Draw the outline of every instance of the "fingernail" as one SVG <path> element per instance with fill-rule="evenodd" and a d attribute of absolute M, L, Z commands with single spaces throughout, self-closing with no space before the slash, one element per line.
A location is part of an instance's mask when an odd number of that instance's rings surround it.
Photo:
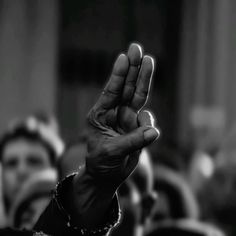
<path fill-rule="evenodd" d="M 127 56 L 126 55 L 122 53 L 122 54 L 119 55 L 117 59 L 117 61 L 120 61 L 118 62 L 122 61 L 126 61 L 127 60 Z"/>
<path fill-rule="evenodd" d="M 153 65 L 155 62 L 155 61 L 153 57 L 149 55 L 145 55 L 144 58 L 146 60 L 150 60 Z"/>
<path fill-rule="evenodd" d="M 143 53 L 142 47 L 138 44 L 136 43 L 132 43 L 129 47 L 128 53 L 133 54 L 134 53 L 138 53 L 137 57 L 140 57 L 141 60 Z M 138 52 L 137 50 L 138 48 Z"/>
<path fill-rule="evenodd" d="M 153 127 L 145 131 L 144 132 L 144 137 L 145 141 L 149 142 L 147 143 L 152 142 L 158 138 L 160 134 L 159 130 Z"/>

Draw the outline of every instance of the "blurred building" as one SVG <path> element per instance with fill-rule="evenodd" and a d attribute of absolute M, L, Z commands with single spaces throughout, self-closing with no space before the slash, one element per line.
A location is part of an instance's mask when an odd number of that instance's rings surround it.
<path fill-rule="evenodd" d="M 32 1 L 28 0 L 14 1 L 0 0 L 0 133 L 4 130 L 6 123 L 16 116 L 24 116 L 37 110 L 43 110 L 47 112 L 56 114 L 59 120 L 63 135 L 66 139 L 73 138 L 82 132 L 85 126 L 85 118 L 88 110 L 97 98 L 99 90 L 105 82 L 110 72 L 112 64 L 118 52 L 126 50 L 130 41 L 139 41 L 144 47 L 146 52 L 155 56 L 157 64 L 153 87 L 151 95 L 152 100 L 147 106 L 157 114 L 158 123 L 162 131 L 161 145 L 185 146 L 192 142 L 197 143 L 205 135 L 200 120 L 208 120 L 204 124 L 209 131 L 213 141 L 217 143 L 222 135 L 226 124 L 226 128 L 233 124 L 236 114 L 234 103 L 236 83 L 234 78 L 236 71 L 235 63 L 236 51 L 234 22 L 235 16 L 236 2 L 232 0 L 216 0 L 212 1 L 202 0 L 136 0 L 124 1 L 116 0 L 112 1 L 106 0 L 94 1 L 38 0 Z"/>

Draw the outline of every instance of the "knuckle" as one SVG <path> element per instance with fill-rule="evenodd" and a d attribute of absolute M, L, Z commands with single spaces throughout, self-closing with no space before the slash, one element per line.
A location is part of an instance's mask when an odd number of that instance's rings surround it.
<path fill-rule="evenodd" d="M 147 99 L 148 93 L 148 91 L 146 90 L 139 90 L 141 91 L 137 90 L 135 93 L 137 94 L 135 95 L 143 99 Z"/>
<path fill-rule="evenodd" d="M 93 108 L 93 109 L 90 110 L 88 114 L 86 119 L 88 124 L 93 126 L 96 127 L 100 127 L 101 125 L 100 121 L 101 119 L 102 114 L 103 116 L 103 111 L 99 110 Z"/>
<path fill-rule="evenodd" d="M 136 79 L 134 78 L 127 78 L 127 80 L 125 84 L 125 86 L 135 88 L 136 86 Z"/>
<path fill-rule="evenodd" d="M 130 149 L 134 148 L 134 144 L 135 144 L 134 140 L 131 138 L 130 137 L 127 141 L 127 144 Z"/>
<path fill-rule="evenodd" d="M 112 89 L 108 87 L 109 88 L 104 89 L 102 93 L 104 94 L 102 95 L 116 96 L 120 94 L 120 91 L 113 89 Z"/>
<path fill-rule="evenodd" d="M 93 123 L 96 118 L 95 112 L 94 109 L 91 109 L 87 115 L 86 119 L 89 124 L 93 124 Z"/>
<path fill-rule="evenodd" d="M 101 145 L 100 148 L 100 152 L 105 156 L 110 156 L 112 153 L 111 146 L 108 144 L 105 143 Z"/>

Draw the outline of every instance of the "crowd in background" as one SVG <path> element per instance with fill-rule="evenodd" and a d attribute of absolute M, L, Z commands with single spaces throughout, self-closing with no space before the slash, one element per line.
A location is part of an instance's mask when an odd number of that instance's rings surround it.
<path fill-rule="evenodd" d="M 235 139 L 235 129 L 223 142 L 221 146 L 215 147 L 215 152 L 197 149 L 185 153 L 175 150 L 162 150 L 154 157 L 148 149 L 142 150 L 139 164 L 128 180 L 120 186 L 118 194 L 122 211 L 121 223 L 112 231 L 111 235 L 132 235 L 136 236 L 169 235 L 234 235 L 236 231 L 235 223 L 236 205 L 235 197 L 236 181 L 235 171 L 236 167 L 234 137 Z M 86 132 L 76 140 L 71 143 L 65 143 L 60 135 L 60 131 L 56 119 L 45 114 L 34 114 L 22 120 L 16 120 L 11 121 L 1 139 L 0 144 L 1 178 L 1 198 L 0 217 L 1 227 L 6 226 L 31 229 L 49 202 L 52 191 L 56 183 L 77 170 L 78 166 L 85 164 L 86 150 Z M 188 162 L 185 161 L 188 154 Z"/>
<path fill-rule="evenodd" d="M 157 79 L 153 85 L 151 107 L 157 115 L 160 127 L 163 132 L 158 142 L 142 151 L 139 165 L 128 180 L 119 189 L 119 200 L 122 211 L 121 223 L 112 231 L 111 235 L 153 236 L 158 235 L 235 235 L 236 229 L 236 127 L 231 127 L 235 120 L 236 113 L 235 104 L 235 39 L 234 35 L 236 2 L 232 0 L 217 1 L 193 0 L 164 1 L 160 0 L 112 1 L 107 0 L 97 1 L 14 1 L 0 0 L 0 65 L 0 114 L 0 228 L 6 226 L 31 229 L 50 200 L 52 191 L 57 183 L 84 164 L 87 151 L 87 138 L 84 115 L 96 98 L 97 92 L 105 80 L 111 62 L 115 53 L 132 41 L 139 41 L 146 46 L 148 52 L 153 53 L 157 61 Z M 56 111 L 57 117 L 51 116 L 47 111 Z M 18 115 L 24 118 L 9 120 Z M 40 112 L 27 114 L 39 108 Z"/>

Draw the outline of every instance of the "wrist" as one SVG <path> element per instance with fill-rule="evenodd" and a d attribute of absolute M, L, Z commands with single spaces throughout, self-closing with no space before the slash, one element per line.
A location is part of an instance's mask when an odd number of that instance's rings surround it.
<path fill-rule="evenodd" d="M 106 235 L 109 230 L 113 227 L 119 223 L 120 217 L 120 211 L 117 197 L 116 194 L 112 200 L 111 204 L 107 204 L 108 208 L 105 212 L 105 215 L 103 215 L 95 209 L 88 214 L 87 215 L 83 213 L 76 211 L 74 203 L 73 188 L 73 182 L 75 177 L 81 175 L 81 173 L 74 173 L 67 177 L 59 183 L 53 193 L 53 199 L 52 204 L 47 212 L 48 216 L 46 218 L 46 232 L 50 233 L 55 232 L 54 230 L 59 228 L 58 232 L 68 232 L 76 232 L 82 235 Z M 59 224 L 57 226 L 53 223 L 48 225 L 48 219 L 52 216 L 56 216 L 61 219 L 56 219 Z M 41 229 L 42 225 L 42 222 L 35 228 L 36 229 Z M 92 209 L 88 209 L 89 211 Z M 44 221 L 43 225 L 45 225 Z"/>
<path fill-rule="evenodd" d="M 73 195 L 73 206 L 72 213 L 74 216 L 73 218 L 78 220 L 84 227 L 95 227 L 98 225 L 103 224 L 104 219 L 106 219 L 107 212 L 108 212 L 112 204 L 112 200 L 114 199 L 115 195 L 115 191 L 108 188 L 105 184 L 99 183 L 95 180 L 93 176 L 90 175 L 86 169 L 86 166 L 81 166 L 78 174 L 74 177 L 73 182 L 72 197 Z"/>
<path fill-rule="evenodd" d="M 82 196 L 86 193 L 91 193 L 89 192 L 96 194 L 97 197 L 100 197 L 112 199 L 117 190 L 115 187 L 111 186 L 110 181 L 108 178 L 98 178 L 90 173 L 87 168 L 86 165 L 80 165 L 78 173 L 75 177 L 73 181 L 73 185 L 74 193 L 77 195 Z"/>

